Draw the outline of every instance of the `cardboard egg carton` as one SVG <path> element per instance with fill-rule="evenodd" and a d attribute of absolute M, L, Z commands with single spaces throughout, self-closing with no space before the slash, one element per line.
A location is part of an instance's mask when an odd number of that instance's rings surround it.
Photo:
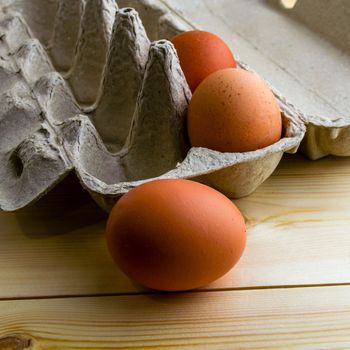
<path fill-rule="evenodd" d="M 191 94 L 179 64 L 175 49 L 167 39 L 180 32 L 192 29 L 192 25 L 168 10 L 158 0 L 119 0 L 119 10 L 114 0 L 30 0 L 0 0 L 0 209 L 10 211 L 21 208 L 36 200 L 74 170 L 83 185 L 103 208 L 108 210 L 120 196 L 139 184 L 155 178 L 187 178 L 206 183 L 230 197 L 241 197 L 249 194 L 268 178 L 277 166 L 284 152 L 295 153 L 301 143 L 303 151 L 313 159 L 329 154 L 350 155 L 350 122 L 344 118 L 331 121 L 324 118 L 309 119 L 272 88 L 281 108 L 283 121 L 283 138 L 275 144 L 253 152 L 239 153 L 223 153 L 203 148 L 190 148 L 186 130 L 186 113 Z M 249 69 L 245 64 L 239 61 L 240 68 Z"/>

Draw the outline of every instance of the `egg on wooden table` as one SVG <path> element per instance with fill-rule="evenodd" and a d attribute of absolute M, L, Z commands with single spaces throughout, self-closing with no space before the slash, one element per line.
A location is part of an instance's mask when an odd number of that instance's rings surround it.
<path fill-rule="evenodd" d="M 276 99 L 272 92 L 262 79 L 253 73 L 242 69 L 234 68 L 216 71 L 203 80 L 194 93 L 189 104 L 187 124 L 191 145 L 197 147 L 204 147 L 222 152 L 241 152 L 254 151 L 270 145 L 280 140 L 282 131 L 282 121 L 280 109 Z"/>
<path fill-rule="evenodd" d="M 206 31 L 196 30 L 192 30 L 176 35 L 171 41 L 176 49 L 179 58 L 180 64 L 190 88 L 193 93 L 200 83 L 200 82 L 210 74 L 218 70 L 225 68 L 232 68 L 236 67 L 236 61 L 230 49 L 224 41 L 214 34 Z"/>
<path fill-rule="evenodd" d="M 107 225 L 107 244 L 112 257 L 123 272 L 132 279 L 145 286 L 154 289 L 168 291 L 188 290 L 204 286 L 225 274 L 236 264 L 243 252 L 246 240 L 246 229 L 244 220 L 239 210 L 229 199 L 219 192 L 205 185 L 193 181 L 164 179 L 152 181 L 141 185 L 133 189 L 123 196 L 115 205 L 110 214 Z"/>

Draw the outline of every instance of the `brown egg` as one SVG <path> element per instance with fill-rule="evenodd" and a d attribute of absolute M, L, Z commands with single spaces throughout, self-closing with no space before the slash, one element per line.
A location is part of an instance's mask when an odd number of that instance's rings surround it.
<path fill-rule="evenodd" d="M 112 210 L 107 224 L 107 242 L 110 253 L 117 264 L 126 275 L 144 286 L 155 289 L 169 291 L 187 290 L 204 286 L 218 278 L 230 270 L 239 259 L 243 252 L 246 240 L 246 231 L 244 219 L 235 205 L 226 197 L 217 191 L 207 186 L 188 180 L 156 180 L 139 186 L 124 195 L 117 203 Z"/>
<path fill-rule="evenodd" d="M 181 66 L 192 93 L 204 78 L 205 79 L 210 74 L 218 70 L 226 68 L 236 68 L 236 62 L 230 49 L 223 40 L 214 34 L 206 31 L 194 30 L 181 33 L 172 38 L 171 40 L 175 47 L 180 61 Z"/>
<path fill-rule="evenodd" d="M 223 152 L 240 152 L 253 151 L 270 145 L 276 142 L 281 138 L 282 122 L 280 110 L 275 97 L 266 84 L 253 73 L 240 69 L 233 68 L 220 70 L 208 76 L 198 87 L 193 95 L 189 105 L 188 114 L 188 132 L 192 146 L 203 147 Z"/>

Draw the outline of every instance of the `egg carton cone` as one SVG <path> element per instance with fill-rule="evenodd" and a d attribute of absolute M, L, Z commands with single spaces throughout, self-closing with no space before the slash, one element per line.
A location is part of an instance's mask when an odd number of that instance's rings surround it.
<path fill-rule="evenodd" d="M 0 209 L 8 211 L 17 210 L 37 200 L 65 177 L 70 171 L 75 171 L 82 184 L 102 208 L 108 211 L 120 196 L 142 183 L 161 178 L 185 178 L 205 183 L 234 198 L 248 195 L 270 176 L 278 164 L 284 152 L 295 153 L 300 145 L 304 153 L 314 159 L 330 154 L 349 155 L 350 122 L 345 118 L 331 121 L 324 118 L 308 118 L 271 87 L 281 108 L 283 124 L 283 137 L 273 145 L 252 152 L 238 153 L 223 153 L 204 148 L 190 147 L 186 129 L 186 113 L 191 94 L 181 69 L 175 49 L 167 39 L 194 26 L 168 9 L 159 1 L 118 1 L 119 7 L 113 0 L 31 0 L 0 0 Z M 252 70 L 239 60 L 240 68 Z"/>

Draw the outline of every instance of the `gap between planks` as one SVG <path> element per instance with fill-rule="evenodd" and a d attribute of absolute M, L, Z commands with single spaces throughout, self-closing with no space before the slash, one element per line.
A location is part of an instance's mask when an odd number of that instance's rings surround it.
<path fill-rule="evenodd" d="M 350 286 L 350 282 L 346 282 L 344 283 L 335 283 L 313 284 L 287 285 L 256 286 L 249 287 L 223 288 L 213 288 L 192 290 L 172 292 L 153 291 L 133 292 L 110 293 L 82 294 L 51 295 L 14 297 L 0 297 L 0 303 L 3 301 L 38 300 L 59 299 L 82 298 L 112 297 L 116 297 L 118 296 L 122 297 L 127 296 L 144 296 L 171 295 L 190 294 L 203 293 L 230 292 L 251 291 L 285 289 L 319 288 L 326 287 L 339 287 Z"/>

